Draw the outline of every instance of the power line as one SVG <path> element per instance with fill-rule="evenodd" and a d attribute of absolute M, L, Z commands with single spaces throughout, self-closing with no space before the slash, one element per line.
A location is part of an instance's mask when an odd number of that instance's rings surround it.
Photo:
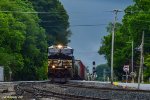
<path fill-rule="evenodd" d="M 149 22 L 150 22 L 150 20 L 136 20 L 138 21 Z"/>
<path fill-rule="evenodd" d="M 104 11 L 107 12 L 111 12 L 115 13 L 116 11 L 120 12 L 124 12 L 124 10 L 119 9 L 115 9 L 112 11 Z"/>
<path fill-rule="evenodd" d="M 81 25 L 70 25 L 73 27 L 82 26 L 87 27 L 98 26 L 109 25 L 107 24 L 85 24 Z"/>
<path fill-rule="evenodd" d="M 57 11 L 53 12 L 35 12 L 37 11 L 33 12 L 35 11 L 29 11 L 31 12 L 27 11 L 28 12 L 22 11 L 0 11 L 2 13 L 21 13 L 34 14 L 45 14 L 58 13 L 67 13 L 65 12 L 55 12 Z"/>
<path fill-rule="evenodd" d="M 126 13 L 132 13 L 130 14 L 137 13 L 141 13 L 146 14 L 150 14 L 150 11 L 135 11 L 129 10 L 127 11 L 123 11 Z"/>
<path fill-rule="evenodd" d="M 76 54 L 89 54 L 87 55 L 93 54 L 91 55 L 95 54 L 98 54 L 98 52 L 76 52 Z"/>
<path fill-rule="evenodd" d="M 31 13 L 51 13 L 49 12 L 44 12 L 46 11 L 42 12 L 44 11 L 40 12 L 33 11 L 35 12 L 26 11 L 26 12 L 24 11 L 15 11 L 5 10 L 1 10 L 0 12 L 14 12 L 25 13 L 23 12 L 27 13 L 25 12 L 29 13 L 28 12 Z M 57 13 L 64 12 L 65 14 L 65 11 L 53 11 L 53 13 Z M 74 13 L 91 13 L 89 12 L 71 12 Z M 103 12 L 114 12 L 112 11 L 100 11 Z M 119 11 L 122 12 L 124 11 Z M 68 11 L 68 13 L 69 13 L 69 12 Z"/>
<path fill-rule="evenodd" d="M 96 26 L 107 25 L 109 24 L 85 24 L 81 25 L 71 25 L 74 26 Z M 63 21 L 61 20 L 56 19 L 58 20 L 46 21 L 39 21 L 39 23 L 49 23 L 59 21 Z M 138 20 L 134 19 L 137 21 L 148 22 L 150 22 L 150 20 Z"/>
<path fill-rule="evenodd" d="M 84 24 L 82 25 L 70 25 L 70 27 L 93 27 L 102 26 L 109 25 L 107 24 Z M 62 25 L 58 26 L 43 26 L 46 27 L 65 27 Z"/>
<path fill-rule="evenodd" d="M 68 11 L 51 11 L 53 12 L 44 11 L 38 12 L 40 11 L 17 11 L 5 10 L 1 10 L 0 12 L 7 13 L 13 12 L 16 13 L 38 13 L 45 14 L 49 13 L 47 14 L 52 13 L 65 13 Z M 145 13 L 150 14 L 150 11 L 138 11 L 124 10 L 119 10 L 118 12 L 132 13 Z M 88 12 L 67 12 L 70 13 L 77 13 L 81 14 L 90 13 Z M 103 12 L 115 12 L 113 11 L 100 11 Z"/>

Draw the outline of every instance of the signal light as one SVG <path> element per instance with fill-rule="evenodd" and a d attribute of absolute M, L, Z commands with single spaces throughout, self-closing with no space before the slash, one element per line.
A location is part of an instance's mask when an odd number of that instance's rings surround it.
<path fill-rule="evenodd" d="M 93 61 L 93 65 L 95 65 L 95 61 Z"/>

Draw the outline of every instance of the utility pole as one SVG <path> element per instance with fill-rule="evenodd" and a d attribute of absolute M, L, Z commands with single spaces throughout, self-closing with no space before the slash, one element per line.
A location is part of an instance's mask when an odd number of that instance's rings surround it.
<path fill-rule="evenodd" d="M 142 62 L 141 71 L 142 69 L 141 74 L 141 83 L 144 83 L 144 74 L 143 76 L 144 72 L 144 65 L 143 67 L 144 61 L 144 54 L 143 56 L 144 48 L 144 32 L 143 30 L 142 43 L 143 43 L 142 48 L 142 59 L 141 64 Z"/>
<path fill-rule="evenodd" d="M 141 74 L 142 72 L 141 79 L 141 83 L 144 83 L 144 74 L 143 76 L 144 72 L 144 65 L 143 67 L 144 61 L 144 56 L 141 58 L 143 58 L 142 61 L 142 69 Z M 144 45 L 144 44 L 143 43 L 143 45 Z M 144 51 L 144 50 L 143 49 L 143 51 Z"/>
<path fill-rule="evenodd" d="M 143 82 L 143 79 L 141 77 L 143 73 L 142 68 L 143 70 L 143 52 L 144 38 L 144 32 L 143 30 L 142 38 L 142 42 L 140 46 L 140 52 L 141 50 L 140 57 L 140 65 L 139 70 L 138 83 L 138 89 L 140 89 L 140 84 L 142 80 Z"/>
<path fill-rule="evenodd" d="M 134 83 L 134 79 L 135 75 L 133 68 L 134 64 L 134 44 L 133 39 L 131 42 L 127 42 L 127 43 L 131 43 L 132 48 L 132 52 L 131 63 L 131 71 L 130 75 L 132 79 L 132 83 Z"/>
<path fill-rule="evenodd" d="M 113 26 L 112 35 L 112 41 L 111 54 L 111 84 L 113 84 L 113 63 L 114 49 L 114 37 L 116 25 L 117 17 L 118 12 L 120 12 L 120 11 L 116 9 L 117 10 L 113 10 L 113 11 L 115 15 Z"/>

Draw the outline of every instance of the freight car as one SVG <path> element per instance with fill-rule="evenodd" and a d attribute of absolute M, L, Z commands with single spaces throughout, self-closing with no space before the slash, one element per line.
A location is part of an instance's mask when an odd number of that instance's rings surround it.
<path fill-rule="evenodd" d="M 75 66 L 74 64 L 75 68 L 75 75 L 77 75 L 77 77 L 74 77 L 74 79 L 79 80 L 87 80 L 88 79 L 87 76 L 88 70 L 87 69 L 81 60 L 75 60 Z"/>
<path fill-rule="evenodd" d="M 86 68 L 83 63 L 79 60 L 75 60 L 73 54 L 73 49 L 71 47 L 67 46 L 58 45 L 56 46 L 50 46 L 48 49 L 48 76 L 49 80 L 53 81 L 54 82 L 66 82 L 71 79 L 78 79 L 82 80 L 84 79 L 85 81 L 86 77 Z"/>

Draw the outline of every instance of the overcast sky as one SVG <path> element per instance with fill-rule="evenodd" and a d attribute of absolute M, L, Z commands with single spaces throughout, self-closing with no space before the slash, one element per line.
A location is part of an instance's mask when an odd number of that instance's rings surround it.
<path fill-rule="evenodd" d="M 106 31 L 106 27 L 110 21 L 111 22 L 112 22 L 114 18 L 114 14 L 111 12 L 109 11 L 114 11 L 112 10 L 117 9 L 124 10 L 127 6 L 132 4 L 133 3 L 132 0 L 60 0 L 64 6 L 69 16 L 70 28 L 73 34 L 72 35 L 70 39 L 71 41 L 72 42 L 68 45 L 75 49 L 74 54 L 75 58 L 78 59 L 82 60 L 82 61 L 87 67 L 88 65 L 91 71 L 92 67 L 92 62 L 95 61 L 96 63 L 96 65 L 107 63 L 107 62 L 103 56 L 98 54 L 98 50 L 101 45 L 101 40 L 103 37 L 104 36 L 108 34 Z M 118 16 L 118 21 L 121 21 L 122 18 L 124 13 L 119 13 Z M 86 26 L 79 26 L 81 25 L 88 25 Z M 95 25 L 93 26 L 87 26 L 89 25 Z"/>

